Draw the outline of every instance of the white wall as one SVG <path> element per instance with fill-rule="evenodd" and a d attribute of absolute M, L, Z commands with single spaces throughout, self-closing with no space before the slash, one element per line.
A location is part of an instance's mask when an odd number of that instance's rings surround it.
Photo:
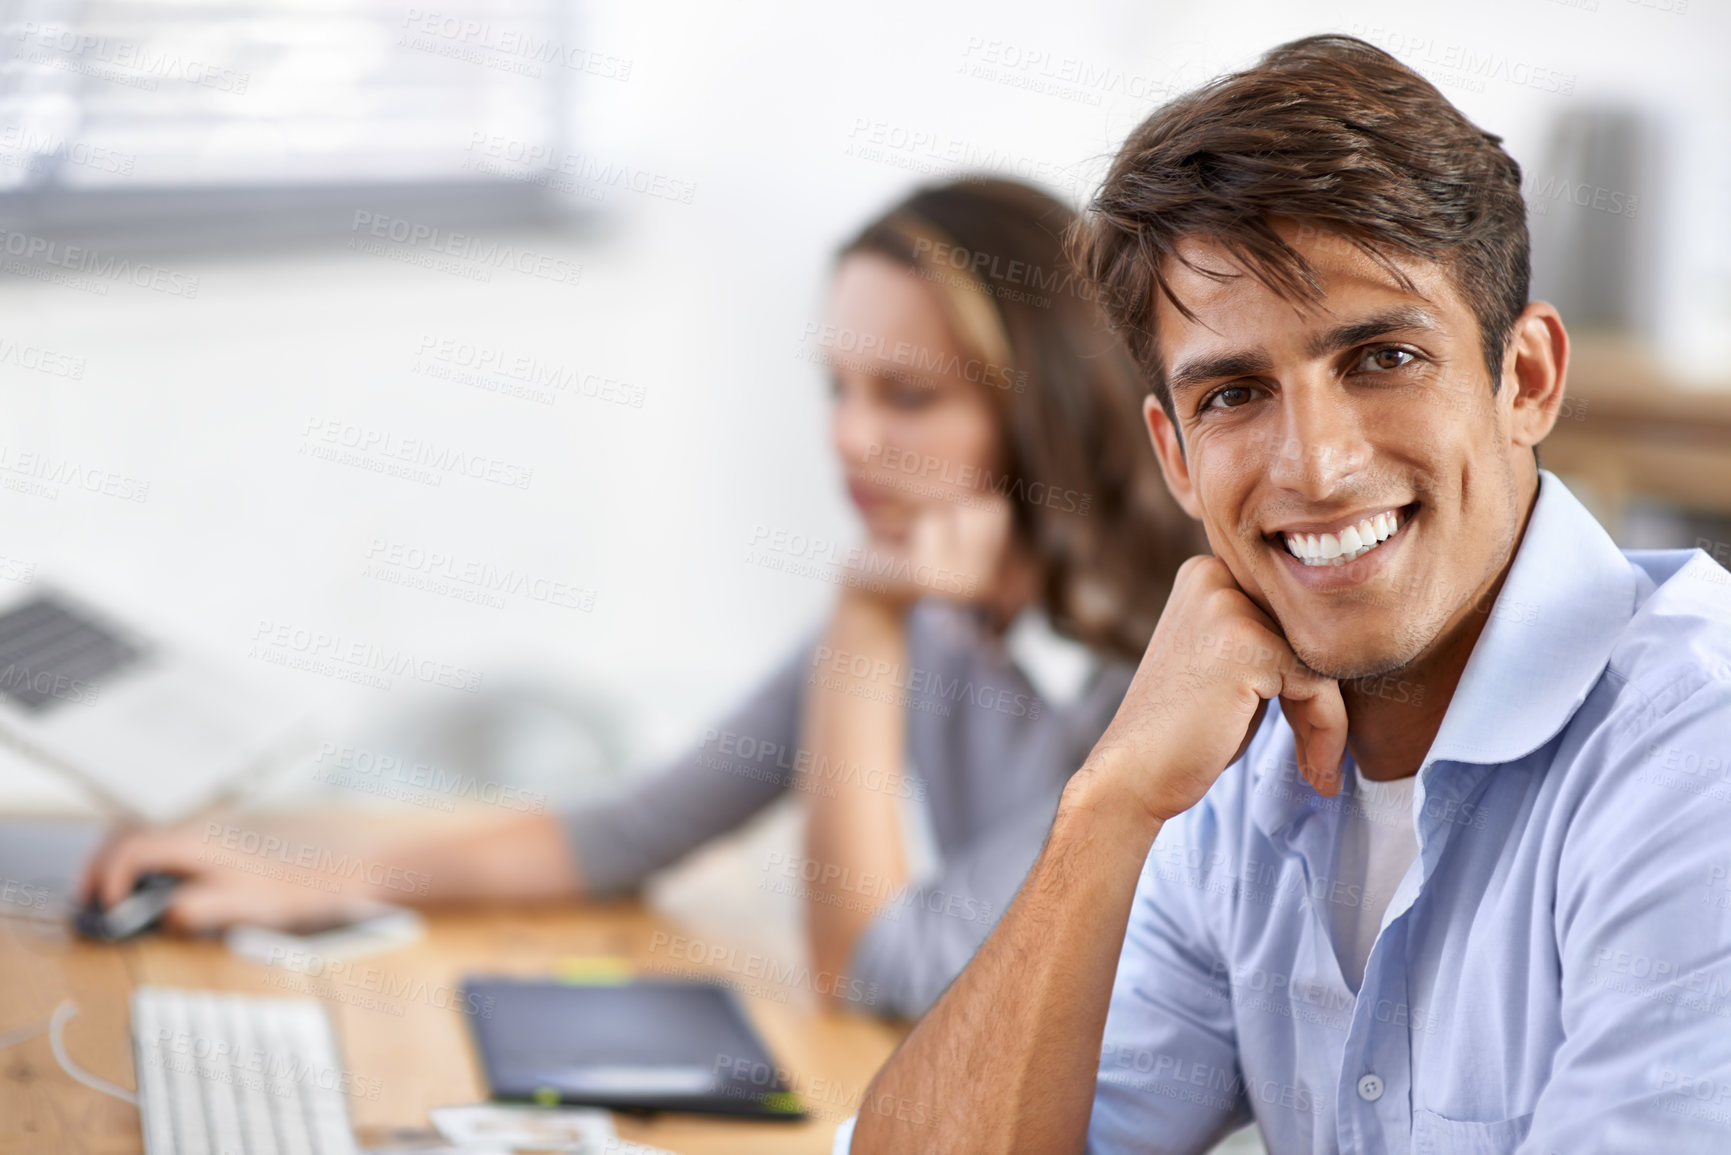
<path fill-rule="evenodd" d="M 614 189 L 594 237 L 518 237 L 525 246 L 584 265 L 575 288 L 501 271 L 484 283 L 344 250 L 340 240 L 268 254 L 160 258 L 200 283 L 194 301 L 115 283 L 104 296 L 12 277 L 0 281 L 0 335 L 84 359 L 81 381 L 0 363 L 0 446 L 149 481 L 143 503 L 61 487 L 54 499 L 0 488 L 0 554 L 61 574 L 299 696 L 340 731 L 407 695 L 438 697 L 407 682 L 389 694 L 248 659 L 261 620 L 333 632 L 483 670 L 489 685 L 521 672 L 603 687 L 632 705 L 639 755 L 668 751 L 691 736 L 824 613 L 828 587 L 746 565 L 754 525 L 834 536 L 853 532 L 825 445 L 825 390 L 816 367 L 798 357 L 835 242 L 924 173 L 986 163 L 1037 178 L 1079 200 L 1120 138 L 1170 86 L 1186 87 L 1294 35 L 1354 27 L 1405 49 L 1425 71 L 1450 61 L 1452 97 L 1531 165 L 1548 117 L 1571 103 L 1618 97 L 1664 112 L 1687 147 L 1652 183 L 1676 210 L 1667 274 L 1694 333 L 1731 316 L 1726 210 L 1731 15 L 1724 4 L 1685 0 L 1596 0 L 1596 10 L 1550 0 L 1472 0 L 1451 5 L 1317 2 L 982 4 L 879 3 L 844 13 L 820 4 L 596 4 L 585 20 L 594 47 L 633 61 L 629 82 L 586 83 L 578 112 L 592 150 L 697 186 L 689 206 Z M 535 471 L 526 490 L 449 477 L 437 488 L 311 459 L 299 452 L 309 417 L 450 443 Z M 617 378 L 645 390 L 641 409 L 567 394 L 550 408 L 416 373 L 425 337 L 479 342 Z M 361 573 L 379 537 L 593 589 L 589 613 L 516 600 L 500 611 L 389 585 Z M 3 794 L 14 805 L 75 805 L 51 784 L 8 763 Z M 1573 76 L 1572 96 L 1517 83 L 1537 67 Z M 1045 71 L 1075 76 L 1057 93 L 1028 88 Z"/>

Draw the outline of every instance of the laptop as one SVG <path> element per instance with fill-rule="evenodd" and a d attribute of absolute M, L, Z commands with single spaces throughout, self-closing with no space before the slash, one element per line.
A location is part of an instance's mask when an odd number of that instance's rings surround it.
<path fill-rule="evenodd" d="M 300 729 L 300 714 L 244 671 L 203 659 L 147 636 L 68 591 L 38 582 L 0 598 L 0 738 L 33 760 L 70 777 L 130 818 L 155 825 L 180 820 L 233 792 L 269 765 Z"/>

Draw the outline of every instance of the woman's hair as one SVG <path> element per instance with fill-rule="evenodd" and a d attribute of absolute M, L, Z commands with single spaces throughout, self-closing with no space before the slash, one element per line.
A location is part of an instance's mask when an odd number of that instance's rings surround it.
<path fill-rule="evenodd" d="M 999 469 L 982 477 L 980 489 L 1002 494 L 1012 502 L 1014 533 L 1037 567 L 1040 601 L 1057 630 L 1100 651 L 1138 660 L 1164 607 L 1178 564 L 1203 548 L 1201 537 L 1164 488 L 1150 445 L 1140 405 L 1148 389 L 1127 349 L 1110 330 L 1095 291 L 1066 255 L 1066 240 L 1078 214 L 1039 189 L 1003 179 L 970 178 L 919 190 L 863 229 L 839 255 L 872 254 L 895 261 L 930 284 L 941 301 L 962 356 L 953 367 L 982 385 L 993 402 L 1000 434 Z M 909 369 L 918 369 L 926 351 L 910 351 Z"/>

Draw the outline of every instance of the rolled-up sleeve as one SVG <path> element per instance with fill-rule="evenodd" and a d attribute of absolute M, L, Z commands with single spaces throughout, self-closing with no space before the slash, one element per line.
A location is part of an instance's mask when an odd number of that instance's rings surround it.
<path fill-rule="evenodd" d="M 1252 1118 L 1239 1063 L 1227 969 L 1201 907 L 1207 889 L 1186 875 L 1190 868 L 1158 868 L 1152 854 L 1139 882 L 1115 979 L 1105 1030 L 1086 1150 L 1092 1155 L 1126 1152 L 1149 1153 L 1204 1152 Z M 1156 846 L 1201 847 L 1197 860 L 1207 862 L 1216 854 L 1214 814 L 1207 800 L 1165 825 Z"/>
<path fill-rule="evenodd" d="M 792 782 L 797 764 L 804 682 L 813 646 L 805 644 L 731 715 L 707 731 L 701 743 L 682 758 L 606 800 L 566 814 L 563 820 L 589 895 L 600 898 L 634 889 L 652 872 L 670 864 L 711 839 L 733 829 L 774 801 Z"/>
<path fill-rule="evenodd" d="M 1520 1152 L 1639 1150 L 1687 1152 L 1731 1151 L 1731 823 L 1723 796 L 1712 790 L 1694 796 L 1653 784 L 1656 771 L 1668 765 L 1705 767 L 1718 758 L 1718 773 L 1731 775 L 1731 686 L 1722 680 L 1696 689 L 1655 725 L 1606 726 L 1601 735 L 1626 734 L 1576 813 L 1559 863 L 1557 920 L 1564 1036 Z"/>

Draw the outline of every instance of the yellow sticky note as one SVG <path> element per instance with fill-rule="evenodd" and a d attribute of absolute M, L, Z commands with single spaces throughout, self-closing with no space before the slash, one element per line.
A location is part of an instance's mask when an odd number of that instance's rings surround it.
<path fill-rule="evenodd" d="M 634 969 L 629 959 L 618 956 L 568 956 L 559 960 L 555 970 L 556 977 L 567 983 L 582 985 L 619 985 L 630 981 L 634 975 Z"/>

